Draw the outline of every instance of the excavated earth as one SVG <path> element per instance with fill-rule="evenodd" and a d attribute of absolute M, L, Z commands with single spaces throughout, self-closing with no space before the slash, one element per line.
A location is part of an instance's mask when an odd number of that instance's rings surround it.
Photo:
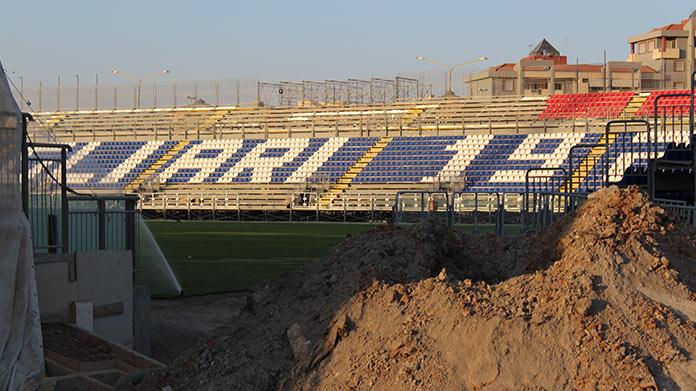
<path fill-rule="evenodd" d="M 377 390 L 548 389 L 695 389 L 696 377 L 696 238 L 694 230 L 671 216 L 635 188 L 621 190 L 613 186 L 593 194 L 575 213 L 539 234 L 520 238 L 465 235 L 434 221 L 407 228 L 385 226 L 359 236 L 348 238 L 326 257 L 249 294 L 244 309 L 191 350 L 178 357 L 168 369 L 151 374 L 141 388 L 159 390 L 169 385 L 173 390 L 315 390 L 373 389 Z"/>

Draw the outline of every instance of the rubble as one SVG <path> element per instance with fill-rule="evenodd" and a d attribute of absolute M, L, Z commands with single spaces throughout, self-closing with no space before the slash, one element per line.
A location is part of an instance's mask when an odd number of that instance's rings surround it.
<path fill-rule="evenodd" d="M 693 229 L 677 221 L 635 188 L 619 189 L 614 187 L 597 191 L 574 213 L 543 232 L 522 238 L 466 235 L 434 221 L 407 228 L 385 226 L 359 236 L 349 237 L 321 261 L 307 265 L 252 294 L 253 311 L 242 311 L 193 349 L 177 358 L 169 369 L 152 374 L 141 388 L 157 390 L 168 384 L 175 389 L 328 389 L 589 389 L 687 389 L 696 382 L 696 242 Z"/>

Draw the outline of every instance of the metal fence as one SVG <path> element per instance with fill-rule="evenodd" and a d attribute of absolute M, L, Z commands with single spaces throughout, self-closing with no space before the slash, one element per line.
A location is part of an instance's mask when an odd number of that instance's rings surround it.
<path fill-rule="evenodd" d="M 138 197 L 134 196 L 70 196 L 68 200 L 68 224 L 69 238 L 68 247 L 71 251 L 117 250 L 132 250 L 137 255 L 137 229 L 136 220 L 137 211 L 135 207 Z"/>
<path fill-rule="evenodd" d="M 67 174 L 66 165 L 66 156 L 71 147 L 63 144 L 53 144 L 33 143 L 24 141 L 22 159 L 22 198 L 23 208 L 32 227 L 32 235 L 35 252 L 62 253 L 68 253 L 67 241 L 68 235 L 67 215 L 68 211 L 67 196 L 67 188 L 61 184 L 66 183 Z"/>
<path fill-rule="evenodd" d="M 133 252 L 134 263 L 137 258 L 137 243 L 136 204 L 139 197 L 126 195 L 111 196 L 99 195 L 78 195 L 67 187 L 67 171 L 66 156 L 71 147 L 61 144 L 33 143 L 27 140 L 26 127 L 22 144 L 21 182 L 22 186 L 22 207 L 31 224 L 34 249 L 35 253 L 68 253 L 77 251 L 100 250 L 129 250 Z"/>
<path fill-rule="evenodd" d="M 387 103 L 403 100 L 410 100 L 445 94 L 446 72 L 434 70 L 402 73 L 394 77 L 347 78 L 343 80 L 264 81 L 253 78 L 178 81 L 148 80 L 138 83 L 104 83 L 99 74 L 88 79 L 79 74 L 67 79 L 58 77 L 56 82 L 43 82 L 26 87 L 23 76 L 16 80 L 19 90 L 14 92 L 22 110 L 29 110 L 25 101 L 29 100 L 32 110 L 40 112 L 176 107 L 183 107 L 201 101 L 214 106 L 252 106 L 281 107 L 314 104 L 354 104 Z M 467 95 L 465 76 L 469 71 L 456 70 L 453 75 L 452 89 L 459 96 Z"/>
<path fill-rule="evenodd" d="M 494 233 L 498 235 L 519 233 L 523 231 L 524 218 L 523 220 L 524 193 L 488 193 L 457 191 L 452 192 L 440 191 L 403 191 L 396 194 L 392 218 L 395 225 L 419 223 L 427 218 L 436 218 L 441 219 L 451 226 L 469 231 L 475 234 L 484 233 Z"/>

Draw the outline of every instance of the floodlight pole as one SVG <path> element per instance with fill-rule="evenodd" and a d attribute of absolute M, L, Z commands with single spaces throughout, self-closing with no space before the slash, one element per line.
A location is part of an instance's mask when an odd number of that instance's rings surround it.
<path fill-rule="evenodd" d="M 457 64 L 452 65 L 448 65 L 428 57 L 419 55 L 415 58 L 420 61 L 425 61 L 442 67 L 446 70 L 447 74 L 446 79 L 446 90 L 443 96 L 453 96 L 455 95 L 452 89 L 452 77 L 453 71 L 457 68 L 467 65 L 482 61 L 487 61 L 489 57 L 483 56 Z"/>
<path fill-rule="evenodd" d="M 138 110 L 141 106 L 141 88 L 142 82 L 147 79 L 166 74 L 171 73 L 171 70 L 165 69 L 142 76 L 138 78 L 124 72 L 114 69 L 111 73 L 116 76 L 121 76 L 125 78 L 135 82 L 136 100 L 135 105 Z"/>

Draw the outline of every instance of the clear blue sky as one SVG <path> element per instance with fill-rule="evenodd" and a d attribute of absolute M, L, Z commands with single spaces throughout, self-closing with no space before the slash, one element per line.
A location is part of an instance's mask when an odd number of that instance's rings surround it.
<path fill-rule="evenodd" d="M 42 80 L 53 83 L 59 73 L 68 80 L 76 73 L 89 77 L 98 71 L 106 82 L 114 81 L 109 72 L 115 67 L 134 74 L 141 74 L 164 68 L 172 69 L 171 80 L 253 77 L 268 81 L 357 77 L 434 69 L 430 65 L 415 61 L 415 55 L 422 54 L 447 62 L 456 62 L 483 55 L 490 57 L 489 65 L 515 60 L 524 55 L 531 45 L 546 37 L 572 60 L 579 56 L 581 62 L 602 62 L 602 49 L 607 48 L 609 59 L 624 60 L 628 50 L 626 38 L 654 27 L 686 18 L 696 6 L 693 2 L 682 0 L 620 0 L 548 1 L 544 0 L 446 1 L 365 1 L 361 0 L 333 1 L 205 1 L 116 0 L 106 1 L 5 0 L 2 6 L 0 58 L 8 69 L 24 76 L 26 85 Z"/>

